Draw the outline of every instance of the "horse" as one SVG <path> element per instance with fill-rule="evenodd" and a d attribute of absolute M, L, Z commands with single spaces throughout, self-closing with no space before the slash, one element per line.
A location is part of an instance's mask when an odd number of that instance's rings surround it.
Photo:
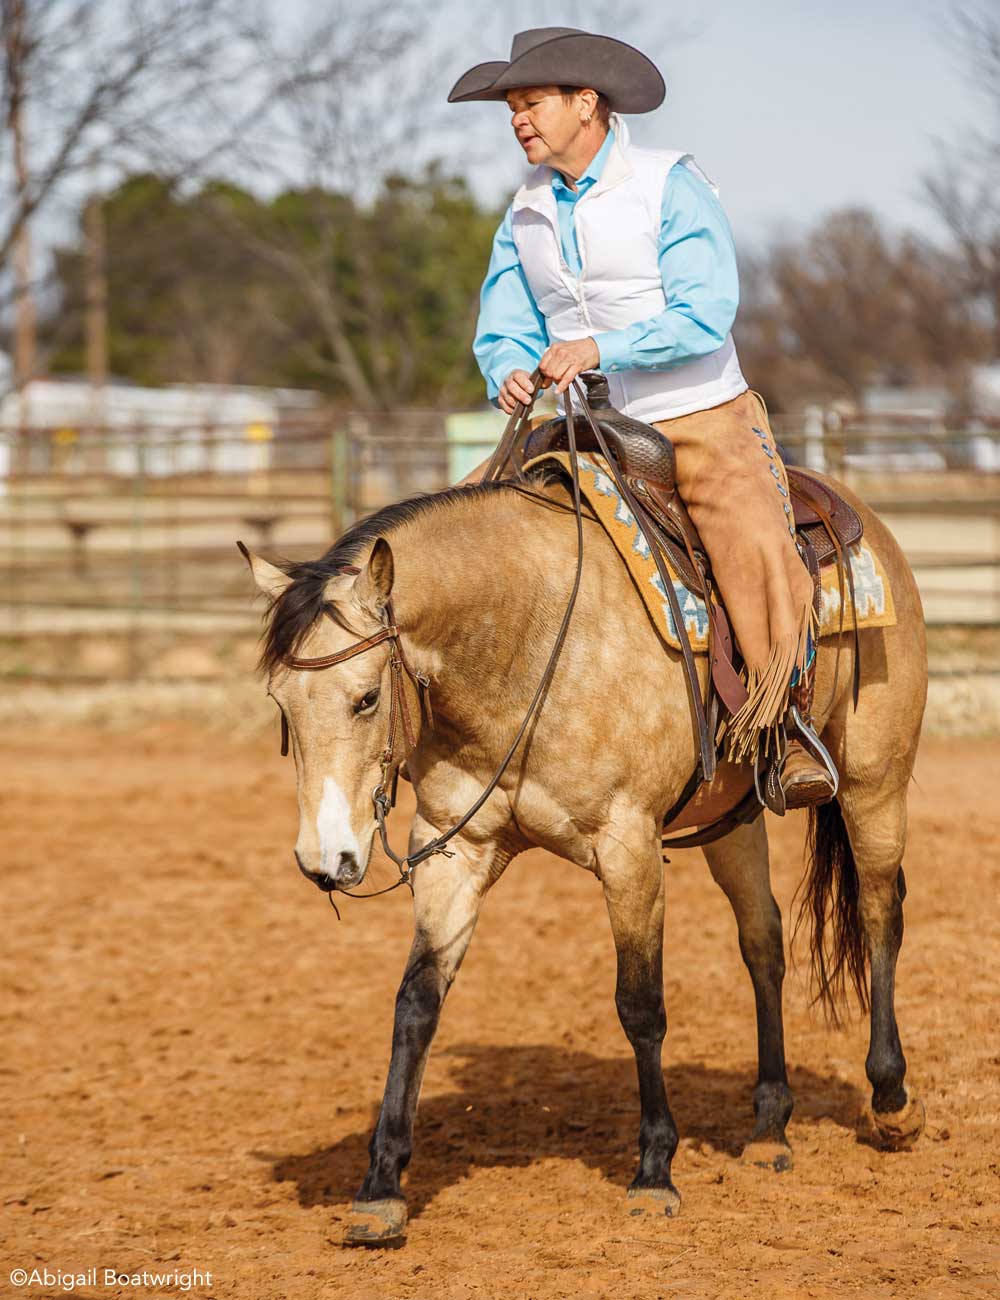
<path fill-rule="evenodd" d="M 601 884 L 617 954 L 616 1008 L 636 1061 L 640 1109 L 637 1171 L 627 1191 L 630 1209 L 674 1216 L 681 1206 L 670 1168 L 678 1141 L 660 1062 L 666 1029 L 662 964 L 664 904 L 661 822 L 691 776 L 697 759 L 680 656 L 661 641 L 612 542 L 596 520 L 583 518 L 585 557 L 575 609 L 553 673 L 513 759 L 492 789 L 488 788 L 546 669 L 576 567 L 578 537 L 566 487 L 549 475 L 525 487 L 504 481 L 461 486 L 387 506 L 351 527 L 320 559 L 279 566 L 241 548 L 268 603 L 260 664 L 294 750 L 300 819 L 294 855 L 301 873 L 327 892 L 356 889 L 366 875 L 377 824 L 372 801 L 403 761 L 417 798 L 410 853 L 458 822 L 485 789 L 488 796 L 440 853 L 412 869 L 414 937 L 397 995 L 388 1078 L 347 1237 L 348 1244 L 398 1244 L 405 1236 L 408 1215 L 399 1177 L 409 1162 L 422 1075 L 446 995 L 469 945 L 484 898 L 517 854 L 537 845 L 596 875 Z M 818 644 L 815 723 L 841 774 L 837 800 L 812 810 L 802 904 L 818 998 L 834 1016 L 852 988 L 871 1017 L 867 1072 L 876 1137 L 889 1149 L 913 1146 L 924 1126 L 923 1104 L 905 1085 L 906 1066 L 894 1010 L 895 967 L 902 939 L 907 788 L 915 759 L 927 687 L 924 624 L 914 577 L 890 532 L 860 501 L 836 485 L 857 510 L 892 585 L 897 624 L 859 632 L 861 695 L 852 701 L 854 642 Z M 792 1163 L 786 1128 L 794 1104 L 786 1072 L 782 1017 L 783 919 L 771 891 L 766 828 L 761 817 L 704 848 L 709 870 L 734 909 L 742 955 L 755 996 L 759 1048 L 753 1126 L 742 1159 L 778 1171 Z"/>

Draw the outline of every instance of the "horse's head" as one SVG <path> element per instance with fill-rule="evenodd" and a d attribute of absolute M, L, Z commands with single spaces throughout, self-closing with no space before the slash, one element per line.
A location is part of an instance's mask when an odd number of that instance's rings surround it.
<path fill-rule="evenodd" d="M 346 650 L 383 629 L 393 581 L 393 556 L 387 541 L 379 538 L 364 566 L 332 574 L 319 563 L 296 565 L 289 574 L 243 549 L 258 588 L 270 602 L 262 661 L 268 676 L 268 693 L 274 698 L 286 721 L 297 773 L 299 825 L 295 856 L 301 872 L 325 891 L 356 887 L 366 875 L 375 829 L 373 791 L 383 778 L 382 761 L 388 738 L 391 697 L 390 643 L 383 641 L 328 668 L 296 669 L 288 660 L 325 657 Z"/>

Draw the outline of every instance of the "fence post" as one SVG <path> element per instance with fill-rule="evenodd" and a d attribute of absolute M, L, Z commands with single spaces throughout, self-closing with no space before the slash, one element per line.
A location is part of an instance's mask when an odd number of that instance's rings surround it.
<path fill-rule="evenodd" d="M 136 431 L 136 452 L 135 475 L 133 481 L 133 495 L 130 578 L 130 612 L 127 645 L 127 670 L 129 680 L 135 680 L 139 675 L 140 660 L 139 647 L 143 592 L 143 554 L 142 550 L 145 477 L 145 460 L 144 429 L 141 425 Z"/>
<path fill-rule="evenodd" d="M 348 447 L 346 430 L 339 424 L 335 424 L 331 430 L 330 439 L 330 489 L 331 511 L 331 535 L 335 538 L 347 528 L 349 507 L 348 492 Z"/>
<path fill-rule="evenodd" d="M 8 593 L 11 633 L 18 633 L 22 630 L 23 618 L 25 559 L 26 552 L 25 537 L 25 514 L 27 491 L 26 435 L 23 429 L 18 428 L 8 435 L 11 441 L 8 463 L 10 473 L 7 499 L 10 510 L 9 578 Z"/>

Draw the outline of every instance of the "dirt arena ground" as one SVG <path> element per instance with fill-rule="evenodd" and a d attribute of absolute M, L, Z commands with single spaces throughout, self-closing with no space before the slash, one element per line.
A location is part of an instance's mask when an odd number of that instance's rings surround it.
<path fill-rule="evenodd" d="M 292 767 L 278 758 L 276 734 L 237 741 L 174 722 L 119 736 L 92 729 L 6 731 L 0 786 L 5 836 L 3 992 L 3 1295 L 60 1296 L 58 1286 L 14 1289 L 10 1269 L 210 1272 L 192 1294 L 241 1300 L 511 1297 L 996 1297 L 1000 1288 L 1000 973 L 998 740 L 927 740 L 913 790 L 906 933 L 897 1001 L 912 1083 L 927 1103 L 928 1131 L 913 1153 L 889 1156 L 858 1140 L 857 1122 L 866 1101 L 864 1026 L 832 1033 L 809 1013 L 802 975 L 788 978 L 786 1027 L 796 1109 L 790 1128 L 796 1167 L 783 1175 L 742 1167 L 735 1158 L 750 1127 L 755 1060 L 753 1003 L 729 911 L 697 853 L 677 854 L 669 870 L 666 964 L 668 1088 L 683 1138 L 674 1169 L 685 1203 L 678 1221 L 628 1217 L 624 1191 L 632 1171 L 638 1114 L 632 1058 L 614 1014 L 612 946 L 597 884 L 588 876 L 540 853 L 517 860 L 493 894 L 447 1008 L 426 1077 L 409 1184 L 411 1224 L 405 1249 L 367 1252 L 340 1248 L 347 1208 L 365 1168 L 366 1146 L 387 1063 L 394 994 L 411 930 L 407 895 L 346 905 L 341 925 L 323 898 L 297 875 L 291 856 L 296 820 Z M 798 876 L 803 820 L 772 824 L 775 889 L 785 913 Z M 180 1295 L 179 1286 L 80 1287 L 83 1297 Z"/>

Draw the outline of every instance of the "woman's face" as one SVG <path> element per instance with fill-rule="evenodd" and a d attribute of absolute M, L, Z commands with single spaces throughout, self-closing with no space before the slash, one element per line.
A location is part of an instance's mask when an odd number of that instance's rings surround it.
<path fill-rule="evenodd" d="M 581 130 L 581 114 L 587 110 L 581 106 L 581 94 L 577 93 L 565 101 L 557 85 L 516 89 L 508 93 L 507 101 L 512 113 L 512 127 L 529 163 L 533 165 L 548 164 L 563 156 Z"/>

